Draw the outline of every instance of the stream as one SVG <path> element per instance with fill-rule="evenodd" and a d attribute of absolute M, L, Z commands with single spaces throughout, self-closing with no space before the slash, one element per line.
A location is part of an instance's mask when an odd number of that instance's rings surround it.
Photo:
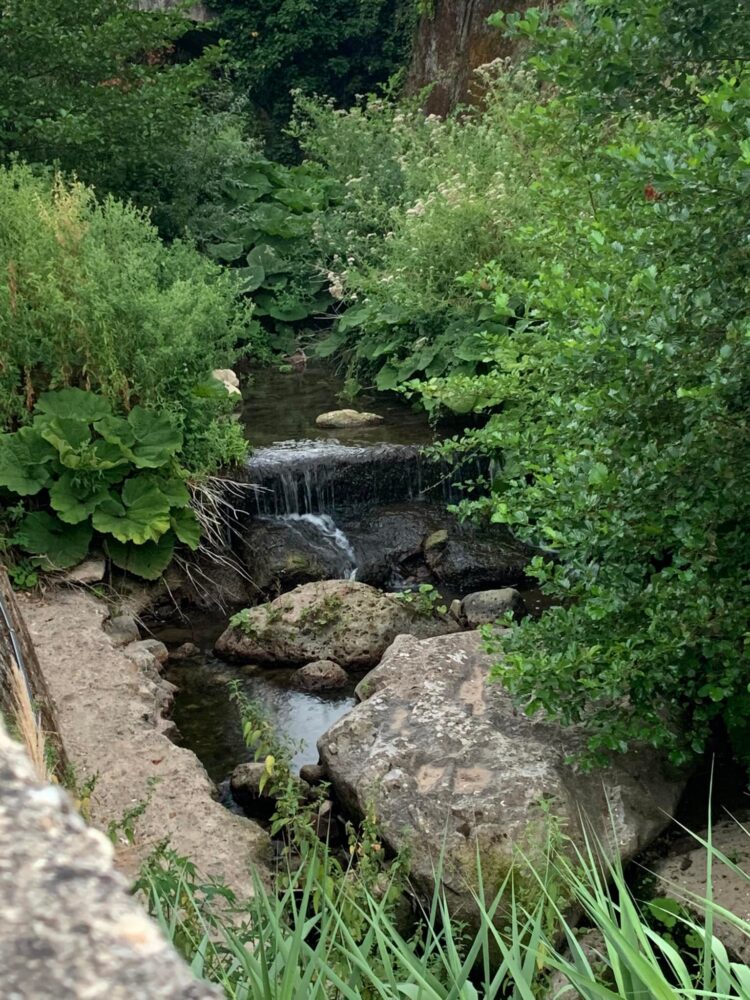
<path fill-rule="evenodd" d="M 455 480 L 482 472 L 476 467 L 453 469 L 424 458 L 420 449 L 440 438 L 423 413 L 414 411 L 406 401 L 391 395 L 357 401 L 358 408 L 379 412 L 385 421 L 377 426 L 333 431 L 317 428 L 315 418 L 321 413 L 346 406 L 337 399 L 344 382 L 328 370 L 310 366 L 303 372 L 287 374 L 266 370 L 253 375 L 243 387 L 245 399 L 241 418 L 253 449 L 245 470 L 246 479 L 257 487 L 246 502 L 235 548 L 252 565 L 260 587 L 279 580 L 284 591 L 311 579 L 355 579 L 390 590 L 412 589 L 427 577 L 415 554 L 425 536 L 445 526 L 445 503 L 457 498 Z M 195 752 L 213 780 L 221 784 L 237 764 L 249 759 L 236 710 L 230 700 L 230 683 L 237 682 L 247 697 L 261 703 L 278 733 L 294 747 L 294 768 L 317 761 L 316 739 L 355 704 L 354 689 L 359 677 L 353 674 L 347 687 L 332 691 L 308 692 L 293 686 L 293 670 L 229 664 L 213 655 L 213 643 L 226 626 L 226 615 L 191 615 L 190 622 L 153 629 L 153 633 L 173 649 L 188 640 L 201 648 L 200 657 L 170 664 L 167 678 L 178 687 L 173 713 L 181 743 Z M 463 590 L 448 583 L 439 586 L 442 599 L 448 603 Z M 529 604 L 535 607 L 539 596 L 529 593 Z"/>

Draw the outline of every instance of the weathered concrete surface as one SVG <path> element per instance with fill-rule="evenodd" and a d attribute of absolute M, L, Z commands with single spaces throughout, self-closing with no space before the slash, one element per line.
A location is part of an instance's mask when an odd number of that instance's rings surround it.
<path fill-rule="evenodd" d="M 215 648 L 218 655 L 228 659 L 247 663 L 302 666 L 319 660 L 332 660 L 346 669 L 373 667 L 397 635 L 407 633 L 423 637 L 459 630 L 454 619 L 436 614 L 422 615 L 397 600 L 366 584 L 347 580 L 327 580 L 301 586 L 269 603 L 248 610 L 244 626 L 230 627 L 219 637 Z"/>
<path fill-rule="evenodd" d="M 0 991 L 7 1000 L 76 1000 L 208 1000 L 222 993 L 195 979 L 127 889 L 126 881 L 114 871 L 111 844 L 101 833 L 88 829 L 60 787 L 38 783 L 22 747 L 8 738 L 0 720 Z"/>
<path fill-rule="evenodd" d="M 151 800 L 136 824 L 136 845 L 118 844 L 117 863 L 131 876 L 156 845 L 168 837 L 175 851 L 190 858 L 204 875 L 218 876 L 246 895 L 252 891 L 251 865 L 264 862 L 268 844 L 267 836 L 257 824 L 228 812 L 215 798 L 216 789 L 193 752 L 176 746 L 166 735 L 171 725 L 161 715 L 171 698 L 170 686 L 159 677 L 159 662 L 152 656 L 128 657 L 126 650 L 115 648 L 102 626 L 108 612 L 106 604 L 81 591 L 49 592 L 43 600 L 26 597 L 19 602 L 46 679 L 56 703 L 61 735 L 80 784 L 89 776 L 98 775 L 91 802 L 91 822 L 102 831 L 123 818 L 123 814 L 148 798 L 150 784 L 154 784 Z"/>
<path fill-rule="evenodd" d="M 481 98 L 483 91 L 475 72 L 479 67 L 514 54 L 517 44 L 514 40 L 506 38 L 501 31 L 488 25 L 486 19 L 500 9 L 506 13 L 524 10 L 532 6 L 544 7 L 551 4 L 546 0 L 435 0 L 434 16 L 422 16 L 417 30 L 407 82 L 408 93 L 415 94 L 431 84 L 432 88 L 425 105 L 426 113 L 445 115 L 459 104 L 476 102 Z"/>
<path fill-rule="evenodd" d="M 475 857 L 478 846 L 488 893 L 496 891 L 512 864 L 514 843 L 537 858 L 546 846 L 550 815 L 558 819 L 569 836 L 580 839 L 580 814 L 585 815 L 602 839 L 626 859 L 645 846 L 667 825 L 684 782 L 666 770 L 657 754 L 643 750 L 617 759 L 609 770 L 582 774 L 564 761 L 583 747 L 580 732 L 527 717 L 515 710 L 510 697 L 499 684 L 488 684 L 489 669 L 496 658 L 485 653 L 478 631 L 420 640 L 400 635 L 374 670 L 360 684 L 356 692 L 366 700 L 328 730 L 318 742 L 319 755 L 337 794 L 352 811 L 363 815 L 371 803 L 384 838 L 395 849 L 411 847 L 412 878 L 429 894 L 443 843 L 445 848 L 444 884 L 454 913 L 470 918 L 474 908 L 470 888 L 476 881 Z"/>

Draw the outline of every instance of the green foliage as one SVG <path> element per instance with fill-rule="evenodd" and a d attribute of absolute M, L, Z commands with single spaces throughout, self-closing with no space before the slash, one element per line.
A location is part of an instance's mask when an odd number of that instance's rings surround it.
<path fill-rule="evenodd" d="M 504 461 L 504 477 L 474 511 L 556 550 L 559 562 L 538 558 L 532 569 L 548 592 L 564 599 L 566 606 L 519 625 L 500 644 L 506 657 L 495 672 L 531 713 L 540 710 L 589 731 L 589 759 L 601 761 L 641 740 L 667 749 L 678 764 L 701 752 L 719 720 L 723 720 L 741 758 L 748 760 L 747 618 L 749 601 L 747 379 L 748 354 L 747 263 L 743 248 L 750 226 L 747 210 L 750 76 L 745 65 L 737 75 L 720 77 L 695 95 L 683 116 L 677 107 L 659 118 L 615 114 L 590 131 L 587 153 L 579 159 L 574 145 L 550 177 L 561 191 L 585 180 L 591 196 L 586 216 L 542 215 L 538 231 L 527 236 L 539 257 L 539 274 L 521 282 L 498 266 L 473 274 L 477 295 L 500 301 L 507 329 L 487 342 L 493 366 L 488 378 L 503 406 L 470 441 Z M 538 130 L 557 129 L 576 95 L 566 94 L 533 113 Z M 596 73 L 597 50 L 581 45 L 577 58 Z M 438 399 L 452 387 L 435 382 L 424 389 Z M 505 303 L 520 303 L 509 316 Z"/>
<path fill-rule="evenodd" d="M 260 791 L 275 800 L 275 810 L 271 818 L 270 833 L 272 837 L 282 836 L 288 867 L 277 875 L 280 884 L 295 883 L 299 875 L 294 872 L 294 864 L 311 868 L 319 884 L 311 898 L 311 909 L 318 913 L 325 904 L 319 885 L 327 885 L 326 892 L 336 894 L 340 913 L 354 938 L 364 935 L 361 907 L 371 893 L 376 893 L 384 910 L 392 916 L 403 897 L 408 859 L 407 852 L 401 852 L 395 859 L 387 860 L 373 812 L 369 810 L 359 827 L 347 823 L 348 850 L 344 856 L 323 848 L 316 827 L 319 810 L 326 800 L 329 786 L 324 783 L 307 790 L 291 769 L 295 748 L 290 742 L 279 737 L 261 705 L 246 698 L 238 684 L 234 682 L 230 694 L 237 707 L 246 744 L 256 761 L 264 761 L 265 770 L 260 782 Z"/>
<path fill-rule="evenodd" d="M 182 434 L 174 418 L 135 406 L 126 418 L 114 415 L 107 400 L 79 388 L 68 388 L 40 395 L 31 423 L 13 433 L 0 435 L 0 492 L 32 499 L 36 507 L 43 500 L 47 509 L 30 509 L 17 526 L 12 541 L 33 556 L 31 564 L 48 570 L 68 568 L 84 559 L 94 536 L 103 543 L 113 563 L 147 579 L 157 579 L 169 563 L 177 541 L 196 550 L 201 530 L 194 512 L 189 508 L 190 496 L 176 458 L 182 447 Z"/>
<path fill-rule="evenodd" d="M 294 351 L 297 327 L 316 318 L 327 310 L 332 302 L 319 271 L 312 242 L 313 227 L 318 217 L 326 208 L 337 184 L 312 164 L 289 168 L 249 154 L 228 166 L 217 198 L 189 226 L 204 252 L 213 259 L 233 267 L 233 275 L 238 278 L 238 291 L 252 298 L 255 316 L 262 320 L 270 335 L 269 342 L 274 349 Z"/>
<path fill-rule="evenodd" d="M 379 389 L 394 389 L 411 378 L 438 377 L 450 372 L 473 374 L 486 355 L 482 331 L 498 329 L 498 316 L 460 281 L 462 274 L 495 259 L 515 275 L 533 275 L 537 263 L 513 236 L 533 219 L 538 184 L 545 171 L 549 150 L 529 142 L 517 109 L 530 96 L 532 83 L 520 72 L 510 79 L 487 70 L 491 97 L 486 111 L 465 112 L 443 121 L 385 99 L 371 99 L 343 114 L 331 105 L 299 98 L 295 131 L 308 156 L 323 165 L 343 188 L 338 204 L 319 222 L 314 233 L 322 266 L 327 267 L 330 292 L 346 308 L 330 335 L 317 346 L 319 356 L 342 356 L 360 381 L 373 379 Z M 570 194 L 571 210 L 585 201 L 585 189 Z"/>
<path fill-rule="evenodd" d="M 747 620 L 750 603 L 750 455 L 748 451 L 748 195 L 750 183 L 750 72 L 747 61 L 737 61 L 748 23 L 731 21 L 738 4 L 694 5 L 675 0 L 579 0 L 555 20 L 532 10 L 510 21 L 530 38 L 529 65 L 491 80 L 486 109 L 441 123 L 413 122 L 407 109 L 363 107 L 341 116 L 308 104 L 307 148 L 346 186 L 339 219 L 327 224 L 329 253 L 347 231 L 354 234 L 336 273 L 348 310 L 321 349 L 373 373 L 380 388 L 405 388 L 430 407 L 472 414 L 476 429 L 445 446 L 446 456 L 485 453 L 498 471 L 487 495 L 461 506 L 461 513 L 508 526 L 525 540 L 554 552 L 536 559 L 530 569 L 561 606 L 517 625 L 496 644 L 504 656 L 495 673 L 530 714 L 539 711 L 587 730 L 590 764 L 645 740 L 683 763 L 704 749 L 716 727 L 726 726 L 742 759 L 750 760 Z M 376 140 L 384 154 L 367 172 Z"/>
<path fill-rule="evenodd" d="M 448 609 L 446 605 L 442 603 L 442 596 L 432 584 L 422 584 L 415 590 L 409 590 L 391 594 L 392 598 L 414 610 L 417 614 L 430 617 L 436 614 L 445 615 Z"/>
<path fill-rule="evenodd" d="M 147 898 L 148 908 L 198 975 L 221 985 L 229 998 L 267 1000 L 360 1000 L 371 997 L 392 1000 L 406 996 L 430 1000 L 532 1000 L 536 997 L 577 995 L 587 1000 L 658 998 L 662 1000 L 750 998 L 750 969 L 731 957 L 713 929 L 720 918 L 743 940 L 750 938 L 750 923 L 713 901 L 713 870 L 728 868 L 743 881 L 749 876 L 705 839 L 707 871 L 706 897 L 689 901 L 702 919 L 679 907 L 669 907 L 697 951 L 687 959 L 675 946 L 672 934 L 653 927 L 629 888 L 619 863 L 602 864 L 603 846 L 593 841 L 577 852 L 572 862 L 561 858 L 553 867 L 550 879 L 538 871 L 539 902 L 525 907 L 517 900 L 510 877 L 493 899 L 486 895 L 481 865 L 477 860 L 475 876 L 479 929 L 470 935 L 450 912 L 440 877 L 420 931 L 410 936 L 397 927 L 380 898 L 368 891 L 359 907 L 364 934 L 352 935 L 336 882 L 328 876 L 329 855 L 321 851 L 321 865 L 306 863 L 271 892 L 256 875 L 252 900 L 240 900 L 224 886 L 200 881 L 192 864 L 163 847 L 146 865 L 137 886 Z M 588 949 L 564 913 L 558 909 L 554 934 L 544 928 L 544 905 L 557 906 L 556 884 L 561 878 L 601 944 Z M 560 986 L 555 994 L 549 992 L 549 976 L 556 972 Z"/>
<path fill-rule="evenodd" d="M 595 116 L 632 109 L 658 112 L 678 106 L 685 111 L 697 89 L 710 86 L 724 67 L 730 68 L 736 59 L 746 59 L 750 44 L 750 25 L 744 0 L 713 0 L 709 3 L 697 3 L 692 0 L 573 0 L 555 8 L 531 9 L 523 13 L 497 14 L 490 19 L 498 28 L 507 23 L 511 33 L 532 43 L 529 61 L 543 79 L 566 93 L 575 95 L 577 105 L 585 114 Z"/>
<path fill-rule="evenodd" d="M 280 134 L 291 112 L 293 91 L 330 96 L 345 106 L 354 102 L 356 94 L 367 94 L 402 68 L 408 57 L 416 15 L 414 0 L 331 0 L 323 6 L 301 0 L 259 0 L 251 5 L 241 0 L 215 0 L 217 29 L 225 39 L 237 83 L 267 123 L 266 131 L 272 148 L 278 153 L 289 155 L 290 145 Z"/>
<path fill-rule="evenodd" d="M 25 422 L 40 395 L 48 390 L 76 387 L 97 392 L 99 405 L 127 412 L 140 405 L 173 419 L 182 438 L 181 462 L 193 473 L 208 472 L 245 455 L 242 430 L 230 418 L 232 403 L 220 386 L 210 381 L 211 369 L 229 367 L 239 355 L 262 349 L 247 308 L 237 300 L 236 279 L 183 243 L 165 246 L 147 220 L 136 209 L 111 200 L 97 205 L 89 188 L 57 179 L 53 184 L 34 177 L 27 168 L 16 166 L 0 172 L 0 425 L 10 430 Z M 21 495 L 33 490 L 51 442 L 25 446 L 23 433 L 15 439 L 15 465 L 19 479 L 12 488 Z M 141 461 L 151 445 L 139 438 L 138 449 Z M 105 438 L 101 446 L 122 443 Z"/>
<path fill-rule="evenodd" d="M 164 173 L 201 114 L 198 94 L 207 82 L 215 57 L 213 52 L 200 59 L 177 63 L 171 58 L 176 44 L 191 26 L 179 13 L 140 12 L 127 0 L 11 0 L 4 4 L 0 27 L 0 163 L 15 155 L 33 164 L 56 164 L 61 170 L 73 172 L 103 195 L 108 192 L 148 206 L 161 198 Z"/>

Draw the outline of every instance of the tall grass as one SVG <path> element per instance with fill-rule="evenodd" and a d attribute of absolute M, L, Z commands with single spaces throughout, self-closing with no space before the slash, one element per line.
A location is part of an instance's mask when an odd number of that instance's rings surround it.
<path fill-rule="evenodd" d="M 41 781 L 54 780 L 49 765 L 49 755 L 47 749 L 45 736 L 37 713 L 34 708 L 26 681 L 15 658 L 11 654 L 7 667 L 7 685 L 10 703 L 12 726 L 20 742 L 24 745 L 37 777 Z"/>
<path fill-rule="evenodd" d="M 741 937 L 750 939 L 750 923 L 714 902 L 711 872 L 718 861 L 743 881 L 749 876 L 715 847 L 710 836 L 696 839 L 706 850 L 708 887 L 705 897 L 688 899 L 676 917 L 691 946 L 677 945 L 675 935 L 660 928 L 634 894 L 618 861 L 602 863 L 599 845 L 591 839 L 570 856 L 554 862 L 554 889 L 547 876 L 538 875 L 538 902 L 529 908 L 516 897 L 512 873 L 492 899 L 485 896 L 481 867 L 478 861 L 476 903 L 480 921 L 471 932 L 452 918 L 439 878 L 430 904 L 407 936 L 386 900 L 365 892 L 353 925 L 350 899 L 342 906 L 344 888 L 328 878 L 325 849 L 285 879 L 282 891 L 271 891 L 256 877 L 254 897 L 240 904 L 225 887 L 201 883 L 191 864 L 166 850 L 145 869 L 140 886 L 165 933 L 185 955 L 196 974 L 220 984 L 232 1000 L 360 1000 L 364 998 L 423 1000 L 535 1000 L 539 997 L 582 997 L 586 1000 L 719 1000 L 723 998 L 750 998 L 750 968 L 732 958 L 713 930 L 718 919 L 732 926 Z M 589 946 L 559 904 L 561 879 L 585 925 L 598 931 L 596 948 Z M 548 923 L 551 906 L 557 922 Z"/>

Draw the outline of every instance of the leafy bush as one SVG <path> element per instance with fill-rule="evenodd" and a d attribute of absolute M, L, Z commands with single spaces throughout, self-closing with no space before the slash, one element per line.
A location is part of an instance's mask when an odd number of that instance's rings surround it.
<path fill-rule="evenodd" d="M 538 223 L 514 233 L 521 253 L 537 257 L 538 274 L 521 279 L 500 262 L 477 270 L 466 279 L 479 299 L 492 307 L 505 330 L 485 336 L 487 367 L 477 377 L 427 381 L 418 388 L 435 403 L 475 393 L 475 409 L 490 414 L 485 427 L 469 435 L 464 445 L 485 450 L 504 464 L 490 497 L 463 510 L 509 525 L 519 535 L 557 550 L 558 561 L 535 560 L 536 577 L 566 605 L 515 627 L 500 644 L 506 657 L 495 672 L 531 714 L 538 710 L 589 730 L 589 760 L 598 762 L 643 740 L 667 750 L 678 764 L 701 752 L 717 728 L 727 727 L 740 757 L 748 761 L 747 627 L 750 571 L 747 408 L 749 359 L 746 243 L 748 235 L 750 73 L 746 62 L 663 108 L 658 117 L 642 115 L 623 92 L 622 111 L 577 127 L 609 59 L 609 22 L 589 30 L 604 8 L 592 2 L 570 8 L 582 20 L 575 53 L 562 43 L 566 67 L 577 59 L 576 87 L 593 78 L 592 91 L 563 91 L 526 112 L 526 123 L 542 141 L 567 127 L 571 141 L 548 165 Z M 582 185 L 588 190 L 588 210 L 560 212 L 567 191 Z M 619 7 L 635 18 L 653 8 L 674 9 L 664 4 L 630 3 Z M 550 74 L 563 56 L 550 44 Z"/>
<path fill-rule="evenodd" d="M 344 105 L 352 104 L 357 94 L 367 94 L 403 67 L 409 52 L 416 15 L 414 0 L 330 0 L 324 5 L 315 5 L 303 0 L 261 0 L 252 4 L 239 0 L 215 0 L 217 29 L 225 39 L 237 82 L 252 105 L 259 109 L 258 117 L 268 123 L 266 130 L 272 150 L 288 156 L 291 151 L 282 134 L 292 107 L 292 91 L 330 96 Z"/>
<path fill-rule="evenodd" d="M 486 354 L 480 332 L 496 327 L 496 318 L 462 281 L 464 273 L 496 259 L 516 276 L 535 274 L 537 261 L 514 236 L 535 217 L 535 203 L 544 198 L 543 181 L 550 149 L 530 141 L 517 110 L 529 96 L 531 84 L 521 73 L 509 78 L 487 70 L 491 91 L 487 110 L 461 113 L 445 121 L 375 98 L 343 114 L 328 105 L 300 99 L 295 129 L 309 157 L 321 162 L 345 189 L 340 202 L 316 227 L 318 253 L 329 270 L 329 289 L 346 309 L 330 336 L 318 346 L 320 355 L 343 354 L 353 374 L 373 379 L 379 389 L 393 389 L 413 377 L 438 377 L 449 372 L 473 373 Z M 571 212 L 586 199 L 585 187 L 568 193 Z"/>
<path fill-rule="evenodd" d="M 112 193 L 147 206 L 163 199 L 163 180 L 172 160 L 197 121 L 203 118 L 198 92 L 207 84 L 214 55 L 176 64 L 172 57 L 175 45 L 191 26 L 179 13 L 141 12 L 128 0 L 10 0 L 3 5 L 0 34 L 0 163 L 14 156 L 36 164 L 54 164 L 94 186 L 101 195 Z"/>
<path fill-rule="evenodd" d="M 45 509 L 31 509 L 19 523 L 14 540 L 42 569 L 63 569 L 84 560 L 93 537 L 102 543 L 115 565 L 148 579 L 157 579 L 169 563 L 177 541 L 197 549 L 201 527 L 189 505 L 190 497 L 182 471 L 175 458 L 182 445 L 182 434 L 173 418 L 135 405 L 126 418 L 114 415 L 106 399 L 74 387 L 41 394 L 31 423 L 14 433 L 0 436 L 0 487 L 15 497 L 45 499 Z"/>
<path fill-rule="evenodd" d="M 232 405 L 222 388 L 210 380 L 211 370 L 230 366 L 240 355 L 263 349 L 248 308 L 237 300 L 236 279 L 180 241 L 166 248 L 141 212 L 110 199 L 97 205 L 92 190 L 79 183 L 50 182 L 34 177 L 28 168 L 17 166 L 0 171 L 0 358 L 0 426 L 11 430 L 27 421 L 39 396 L 45 391 L 71 386 L 94 391 L 112 404 L 114 410 L 128 413 L 136 404 L 171 415 L 182 435 L 181 463 L 193 473 L 209 472 L 244 455 L 246 448 L 241 429 L 229 418 Z"/>
<path fill-rule="evenodd" d="M 326 207 L 336 184 L 312 164 L 289 168 L 262 158 L 245 156 L 227 167 L 219 197 L 191 222 L 191 230 L 208 256 L 232 266 L 239 279 L 238 290 L 252 297 L 255 316 L 263 320 L 270 334 L 270 346 L 292 352 L 296 342 L 296 324 L 313 319 L 326 311 L 332 302 L 319 268 L 312 243 L 313 225 Z"/>
<path fill-rule="evenodd" d="M 748 312 L 747 285 L 750 83 L 744 20 L 732 0 L 703 7 L 677 0 L 577 0 L 560 11 L 508 16 L 513 30 L 530 39 L 529 63 L 517 72 L 498 67 L 485 109 L 438 122 L 378 101 L 343 114 L 309 101 L 301 103 L 300 141 L 346 187 L 340 205 L 323 224 L 318 242 L 342 304 L 348 307 L 322 347 L 383 388 L 406 388 L 432 407 L 472 414 L 481 428 L 446 446 L 446 453 L 483 452 L 502 470 L 486 498 L 462 506 L 463 513 L 506 525 L 532 543 L 556 550 L 556 561 L 537 559 L 534 569 L 543 586 L 565 605 L 512 628 L 496 673 L 525 707 L 588 728 L 590 763 L 646 740 L 682 763 L 703 750 L 717 729 L 728 728 L 739 754 L 750 762 L 747 621 L 750 604 L 750 496 L 747 424 Z"/>

